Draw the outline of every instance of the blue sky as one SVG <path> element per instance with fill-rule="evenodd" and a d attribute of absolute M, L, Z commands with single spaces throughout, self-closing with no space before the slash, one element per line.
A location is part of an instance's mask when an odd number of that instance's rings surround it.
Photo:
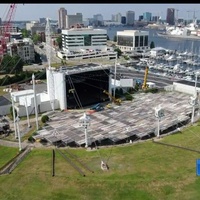
<path fill-rule="evenodd" d="M 68 14 L 74 14 L 77 12 L 83 13 L 83 18 L 92 18 L 96 14 L 102 14 L 104 20 L 110 20 L 112 14 L 122 13 L 125 17 L 126 11 L 130 10 L 135 11 L 136 20 L 139 18 L 137 17 L 147 11 L 153 13 L 151 14 L 156 16 L 160 15 L 162 19 L 166 19 L 166 14 L 167 8 L 174 8 L 178 10 L 178 18 L 191 19 L 193 18 L 194 10 L 197 19 L 200 19 L 200 4 L 142 4 L 85 4 L 29 4 L 17 4 L 17 8 L 14 16 L 14 20 L 38 20 L 43 17 L 49 17 L 54 20 L 58 20 L 58 9 L 63 6 L 67 10 Z M 10 4 L 0 4 L 0 17 L 3 21 L 6 17 L 6 14 L 8 10 Z"/>

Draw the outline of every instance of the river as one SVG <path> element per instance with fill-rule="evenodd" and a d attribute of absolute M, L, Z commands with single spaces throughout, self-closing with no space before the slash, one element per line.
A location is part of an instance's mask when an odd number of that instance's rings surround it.
<path fill-rule="evenodd" d="M 183 51 L 188 51 L 199 54 L 200 50 L 200 40 L 188 40 L 176 38 L 166 38 L 158 36 L 157 36 L 156 32 L 159 32 L 159 30 L 150 29 L 146 30 L 145 28 L 145 31 L 149 31 L 149 44 L 153 41 L 155 45 L 155 47 L 161 47 L 172 50 Z M 113 40 L 115 35 L 117 35 L 117 31 L 130 30 L 134 30 L 134 27 L 126 27 L 120 26 L 116 27 L 112 26 L 114 27 L 104 27 L 102 28 L 107 30 L 108 37 L 109 35 L 110 40 Z"/>

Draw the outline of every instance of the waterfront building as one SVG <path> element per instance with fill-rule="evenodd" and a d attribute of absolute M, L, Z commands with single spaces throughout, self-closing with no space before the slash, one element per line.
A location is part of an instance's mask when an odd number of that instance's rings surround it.
<path fill-rule="evenodd" d="M 146 12 L 144 13 L 143 14 L 143 20 L 149 22 L 151 21 L 152 15 L 150 12 Z"/>
<path fill-rule="evenodd" d="M 142 21 L 143 19 L 143 15 L 140 15 L 138 21 Z"/>
<path fill-rule="evenodd" d="M 174 25 L 175 23 L 175 9 L 173 8 L 168 8 L 167 11 L 166 22 L 170 25 Z"/>
<path fill-rule="evenodd" d="M 59 16 L 58 25 L 60 29 L 66 29 L 66 20 L 67 10 L 64 8 L 60 8 L 58 12 L 59 14 Z"/>
<path fill-rule="evenodd" d="M 102 51 L 106 51 L 107 49 L 107 30 L 103 29 L 95 29 L 92 27 L 85 27 L 83 28 L 74 28 L 67 30 L 62 30 L 62 45 L 63 51 L 68 52 L 74 51 L 77 52 L 83 51 L 88 49 L 89 50 L 94 50 L 98 49 Z"/>
<path fill-rule="evenodd" d="M 77 13 L 74 15 L 66 15 L 66 29 L 69 29 L 74 27 L 78 25 L 79 24 L 83 24 L 83 18 L 82 13 Z"/>
<path fill-rule="evenodd" d="M 103 25 L 103 18 L 102 14 L 97 14 L 93 16 L 93 25 L 95 26 L 99 26 Z"/>
<path fill-rule="evenodd" d="M 126 23 L 126 16 L 122 16 L 121 19 L 121 24 L 125 25 Z"/>
<path fill-rule="evenodd" d="M 116 15 L 112 15 L 112 20 L 110 21 L 114 21 L 120 23 L 121 23 L 122 18 L 121 20 L 122 16 L 121 13 L 117 13 Z"/>
<path fill-rule="evenodd" d="M 127 11 L 126 14 L 126 24 L 129 25 L 134 25 L 135 19 L 135 12 L 133 11 Z"/>
<path fill-rule="evenodd" d="M 132 30 L 125 30 L 123 31 L 117 31 L 117 45 L 120 50 L 124 52 L 125 52 L 144 51 L 149 49 L 148 41 L 149 39 L 149 33 L 148 31 Z"/>

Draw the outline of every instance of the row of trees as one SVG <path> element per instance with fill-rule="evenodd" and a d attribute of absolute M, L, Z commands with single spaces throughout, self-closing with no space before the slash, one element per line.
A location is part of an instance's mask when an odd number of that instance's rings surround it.
<path fill-rule="evenodd" d="M 4 86 L 9 85 L 16 83 L 26 83 L 30 82 L 31 79 L 32 81 L 32 76 L 33 72 L 29 71 L 21 71 L 20 73 L 16 74 L 13 76 L 7 75 L 0 79 L 0 86 Z M 46 71 L 37 71 L 39 72 L 34 72 L 36 78 L 37 77 L 39 79 L 45 80 L 46 78 Z"/>

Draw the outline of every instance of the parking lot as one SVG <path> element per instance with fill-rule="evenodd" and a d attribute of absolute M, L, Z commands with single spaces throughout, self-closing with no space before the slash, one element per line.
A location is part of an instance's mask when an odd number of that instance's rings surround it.
<path fill-rule="evenodd" d="M 164 116 L 160 121 L 160 128 L 161 134 L 165 132 L 171 127 L 181 127 L 186 123 L 190 122 L 190 115 L 192 111 L 192 107 L 189 103 L 190 96 L 187 94 L 175 92 L 162 92 L 157 94 L 145 93 L 135 94 L 132 102 L 128 101 L 123 101 L 121 106 L 114 105 L 111 109 L 106 108 L 103 111 L 90 113 L 89 110 L 73 110 L 55 113 L 49 118 L 51 119 L 47 126 L 38 131 L 37 139 L 44 138 L 51 143 L 55 143 L 61 141 L 67 145 L 74 144 L 78 146 L 84 146 L 85 142 L 85 131 L 83 126 L 79 122 L 79 118 L 82 117 L 84 112 L 90 117 L 90 124 L 87 128 L 88 137 L 90 142 L 102 144 L 109 141 L 116 144 L 148 138 L 150 136 L 156 136 L 158 123 L 155 114 L 155 107 L 159 105 L 164 109 Z"/>

